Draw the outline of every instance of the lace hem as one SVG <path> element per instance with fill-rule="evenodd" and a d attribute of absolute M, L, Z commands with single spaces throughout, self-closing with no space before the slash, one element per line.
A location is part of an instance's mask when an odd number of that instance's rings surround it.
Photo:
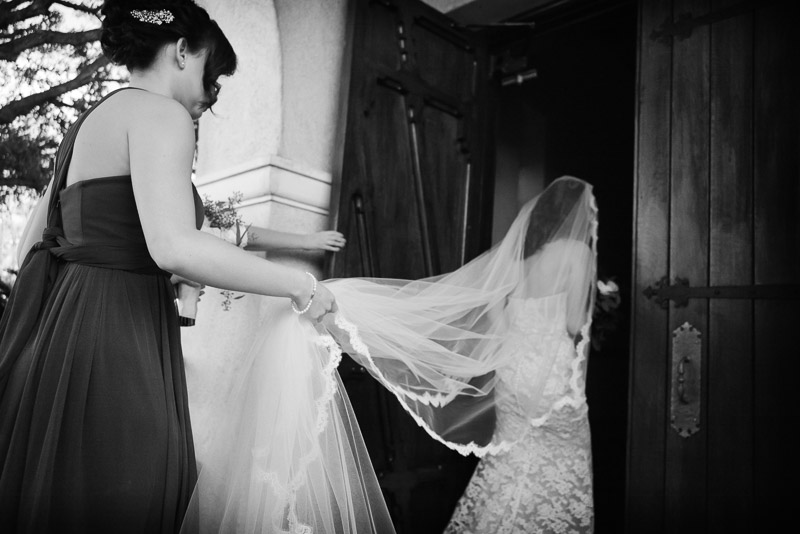
<path fill-rule="evenodd" d="M 266 471 L 258 467 L 254 467 L 257 476 L 261 481 L 269 484 L 275 493 L 285 504 L 281 507 L 287 510 L 286 519 L 289 527 L 288 534 L 312 534 L 313 530 L 310 526 L 303 523 L 298 519 L 296 493 L 305 483 L 308 466 L 321 457 L 321 450 L 316 447 L 300 459 L 299 468 L 295 473 L 293 478 L 285 485 L 280 483 L 278 477 L 275 473 Z M 331 403 L 338 389 L 335 377 L 336 371 L 342 359 L 342 349 L 330 335 L 321 335 L 315 340 L 317 345 L 327 350 L 329 359 L 322 370 L 322 378 L 324 385 L 322 394 L 314 401 L 317 411 L 315 425 L 315 441 L 319 441 L 320 437 L 327 427 L 330 417 Z M 262 450 L 254 450 L 253 454 L 256 458 L 267 453 Z"/>
<path fill-rule="evenodd" d="M 507 441 L 481 446 L 473 442 L 466 444 L 460 444 L 447 441 L 438 434 L 418 415 L 408 405 L 404 397 L 408 397 L 412 399 L 438 406 L 431 401 L 435 399 L 441 400 L 442 398 L 453 397 L 453 395 L 443 396 L 431 396 L 427 394 L 423 396 L 404 390 L 388 381 L 375 363 L 368 348 L 359 335 L 357 326 L 349 322 L 340 314 L 336 314 L 335 321 L 336 326 L 348 333 L 350 344 L 356 352 L 368 362 L 370 369 L 374 375 L 388 390 L 392 392 L 403 407 L 416 423 L 434 439 L 451 449 L 465 456 L 472 454 L 478 457 L 482 457 L 488 454 L 497 454 L 509 451 L 517 442 L 511 442 Z"/>

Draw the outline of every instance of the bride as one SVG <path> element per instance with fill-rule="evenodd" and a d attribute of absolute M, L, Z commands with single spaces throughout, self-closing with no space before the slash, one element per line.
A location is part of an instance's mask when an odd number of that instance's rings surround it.
<path fill-rule="evenodd" d="M 235 365 L 200 402 L 216 406 L 193 424 L 212 429 L 210 442 L 199 459 L 199 479 L 184 526 L 185 532 L 390 533 L 394 530 L 349 401 L 336 371 L 344 351 L 367 369 L 433 438 L 462 454 L 475 454 L 483 459 L 449 526 L 455 532 L 494 532 L 506 526 L 517 532 L 533 532 L 561 522 L 590 532 L 592 519 L 589 441 L 583 384 L 595 281 L 597 212 L 590 185 L 576 178 L 562 177 L 524 206 L 501 243 L 453 273 L 416 281 L 353 278 L 325 282 L 337 300 L 338 310 L 317 322 L 305 321 L 284 300 L 265 297 L 259 320 L 265 326 L 246 353 L 235 356 Z"/>

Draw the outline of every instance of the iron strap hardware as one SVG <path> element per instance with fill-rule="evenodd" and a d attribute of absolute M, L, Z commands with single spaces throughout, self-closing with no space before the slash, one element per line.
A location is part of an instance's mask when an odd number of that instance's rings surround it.
<path fill-rule="evenodd" d="M 758 8 L 763 8 L 786 0 L 749 0 L 706 14 L 694 17 L 689 13 L 681 13 L 674 22 L 668 19 L 649 35 L 651 40 L 669 44 L 672 37 L 681 40 L 690 37 L 694 29 L 701 26 L 710 24 L 746 13 Z"/>
<path fill-rule="evenodd" d="M 670 299 L 674 302 L 675 307 L 686 307 L 689 299 L 698 298 L 748 299 L 755 300 L 800 300 L 800 285 L 770 285 L 728 286 L 691 287 L 688 279 L 676 277 L 674 284 L 670 284 L 668 277 L 664 276 L 661 280 L 646 288 L 642 293 L 648 298 L 655 300 L 661 308 L 668 309 Z"/>

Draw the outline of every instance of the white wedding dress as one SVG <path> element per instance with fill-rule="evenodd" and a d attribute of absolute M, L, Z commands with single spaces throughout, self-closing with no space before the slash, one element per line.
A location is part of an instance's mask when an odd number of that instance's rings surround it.
<path fill-rule="evenodd" d="M 576 352 L 575 345 L 566 328 L 566 293 L 539 298 L 511 298 L 507 310 L 512 322 L 509 332 L 508 350 L 513 352 L 514 365 L 498 370 L 497 390 L 507 392 L 497 407 L 496 435 L 502 440 L 520 439 L 520 443 L 507 452 L 485 456 L 479 464 L 446 529 L 446 534 L 481 534 L 510 533 L 531 534 L 558 533 L 566 534 L 591 532 L 593 526 L 592 474 L 588 409 L 584 394 L 585 358 Z M 547 368 L 551 369 L 537 411 L 532 414 L 527 410 L 526 387 Z"/>
<path fill-rule="evenodd" d="M 314 325 L 293 313 L 286 299 L 253 297 L 251 323 L 259 324 L 246 349 L 227 351 L 216 342 L 224 367 L 207 357 L 188 364 L 193 425 L 198 428 L 199 479 L 182 532 L 190 533 L 392 534 L 394 528 L 352 410 L 336 370 L 344 351 L 393 394 L 396 400 L 431 437 L 462 454 L 475 454 L 483 459 L 453 519 L 450 532 L 589 532 L 592 522 L 589 434 L 583 384 L 596 280 L 596 207 L 589 183 L 566 176 L 553 182 L 541 195 L 524 206 L 502 242 L 453 273 L 417 281 L 351 278 L 325 282 L 336 297 L 339 312 Z"/>

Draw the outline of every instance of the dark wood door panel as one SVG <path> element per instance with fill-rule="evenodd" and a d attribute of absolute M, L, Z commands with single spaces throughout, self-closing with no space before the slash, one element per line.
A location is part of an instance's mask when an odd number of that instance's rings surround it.
<path fill-rule="evenodd" d="M 342 203 L 338 211 L 340 227 L 358 248 L 349 246 L 338 260 L 336 276 L 373 276 L 401 278 L 424 271 L 422 236 L 416 211 L 413 178 L 412 142 L 407 126 L 407 107 L 405 95 L 377 83 L 373 77 L 364 79 L 357 89 L 361 97 L 351 105 L 357 106 L 349 130 L 343 173 L 346 179 L 343 189 Z M 365 245 L 372 255 L 373 271 L 365 269 Z M 359 216 L 365 227 L 359 230 Z M 398 250 L 405 251 L 401 256 L 393 253 Z M 357 234 L 365 229 L 366 235 Z"/>
<path fill-rule="evenodd" d="M 359 14 L 360 20 L 359 30 L 364 31 L 363 42 L 370 44 L 371 48 L 368 52 L 370 61 L 386 67 L 391 70 L 397 70 L 401 68 L 403 61 L 402 55 L 403 51 L 399 45 L 399 40 L 391 37 L 398 35 L 402 22 L 401 13 L 395 4 L 391 2 L 371 2 L 362 8 Z M 359 50 L 355 53 L 363 52 Z"/>
<path fill-rule="evenodd" d="M 709 92 L 709 26 L 703 26 L 695 29 L 689 38 L 674 41 L 672 48 L 672 135 L 670 143 L 672 148 L 670 185 L 670 276 L 687 278 L 697 285 L 707 286 L 709 233 L 708 218 L 709 132 L 708 126 Z M 665 508 L 667 532 L 703 532 L 706 526 L 697 519 L 704 518 L 707 477 L 705 465 L 709 423 L 707 411 L 708 387 L 708 342 L 703 338 L 700 362 L 695 362 L 702 378 L 700 424 L 703 431 L 686 438 L 669 429 L 666 438 L 666 499 Z M 706 338 L 708 331 L 708 301 L 694 298 L 683 308 L 671 308 L 669 312 L 669 329 L 671 333 L 688 322 Z M 673 9 L 679 13 L 690 11 L 696 16 L 702 16 L 710 11 L 710 0 L 676 0 Z"/>
<path fill-rule="evenodd" d="M 356 12 L 353 59 L 341 183 L 336 212 L 337 228 L 348 237 L 348 248 L 336 255 L 331 268 L 333 277 L 364 276 L 416 279 L 454 270 L 480 250 L 491 212 L 474 199 L 484 199 L 488 180 L 483 176 L 484 136 L 474 134 L 485 130 L 486 115 L 479 112 L 481 101 L 474 88 L 477 71 L 486 72 L 486 56 L 475 36 L 454 30 L 446 18 L 417 0 L 354 0 Z M 472 471 L 475 459 L 462 457 L 431 439 L 402 409 L 396 400 L 349 359 L 340 370 L 399 534 L 441 532 Z"/>
<path fill-rule="evenodd" d="M 413 125 L 419 164 L 420 187 L 427 217 L 433 263 L 433 271 L 437 273 L 453 271 L 465 262 L 465 241 L 467 234 L 466 222 L 469 185 L 470 164 L 464 152 L 463 141 L 464 119 L 428 105 L 421 110 Z"/>
<path fill-rule="evenodd" d="M 639 104 L 637 124 L 637 185 L 633 359 L 632 363 L 627 526 L 628 532 L 740 532 L 776 530 L 780 510 L 790 506 L 788 484 L 798 470 L 785 460 L 793 455 L 788 420 L 792 417 L 790 392 L 797 373 L 796 345 L 788 334 L 800 321 L 799 303 L 793 293 L 776 296 L 752 289 L 796 286 L 800 265 L 800 77 L 792 66 L 800 60 L 800 38 L 794 29 L 800 5 L 791 2 L 749 3 L 746 10 L 737 0 L 691 1 L 640 2 L 639 75 Z M 671 394 L 682 375 L 673 373 L 671 333 L 687 322 L 701 333 L 699 432 L 685 438 L 670 428 Z M 641 291 L 665 274 L 687 279 L 692 287 L 734 288 L 715 298 L 709 292 L 678 307 L 674 301 L 664 310 L 644 298 Z M 687 15 L 697 21 L 690 32 L 660 40 L 652 30 Z"/>
<path fill-rule="evenodd" d="M 709 247 L 709 283 L 713 286 L 748 286 L 753 284 L 753 174 L 752 170 L 753 116 L 753 13 L 747 14 L 721 21 L 711 26 L 710 45 L 710 148 L 709 225 L 711 229 Z M 707 446 L 712 453 L 708 459 L 708 523 L 723 532 L 756 531 L 753 521 L 754 476 L 753 439 L 753 331 L 753 302 L 748 300 L 713 299 L 709 303 L 708 336 L 708 421 L 713 424 L 708 433 Z M 714 8 L 722 7 L 718 1 Z"/>
<path fill-rule="evenodd" d="M 795 66 L 800 62 L 800 32 L 796 29 L 800 16 L 800 4 L 792 2 L 772 5 L 756 11 L 754 19 L 754 171 L 753 192 L 755 205 L 754 224 L 754 283 L 759 284 L 797 284 L 800 273 L 800 98 L 800 73 Z M 797 452 L 790 421 L 796 418 L 793 395 L 798 369 L 796 332 L 800 323 L 800 301 L 760 301 L 754 306 L 754 427 L 755 525 L 765 531 L 779 531 L 780 510 L 793 507 L 793 482 L 798 476 L 797 463 L 785 461 Z"/>
<path fill-rule="evenodd" d="M 478 65 L 474 46 L 459 33 L 449 29 L 440 22 L 423 15 L 419 15 L 413 18 L 410 34 L 413 68 L 422 80 L 431 86 L 456 97 L 460 101 L 468 101 L 476 96 L 477 69 Z M 441 67 L 447 64 L 447 68 Z"/>
<path fill-rule="evenodd" d="M 666 314 L 642 295 L 658 272 L 665 272 L 669 259 L 670 142 L 671 91 L 663 89 L 672 83 L 671 47 L 653 45 L 650 37 L 672 13 L 672 0 L 663 0 L 656 2 L 640 3 L 639 18 L 637 85 L 638 96 L 636 130 L 634 257 L 632 305 L 632 357 L 630 371 L 630 406 L 628 444 L 626 531 L 631 533 L 644 532 L 662 533 L 664 523 L 666 434 L 669 427 L 665 402 L 668 392 L 668 355 L 669 332 Z"/>

